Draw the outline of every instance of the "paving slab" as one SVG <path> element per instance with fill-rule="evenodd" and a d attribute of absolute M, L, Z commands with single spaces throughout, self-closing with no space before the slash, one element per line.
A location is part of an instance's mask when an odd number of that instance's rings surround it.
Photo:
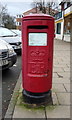
<path fill-rule="evenodd" d="M 72 89 L 70 89 L 70 86 L 72 86 L 72 84 L 67 83 L 69 84 L 65 83 L 64 83 L 65 88 L 67 91 L 68 92 L 72 92 Z"/>
<path fill-rule="evenodd" d="M 34 110 L 23 108 L 19 106 L 16 106 L 15 109 L 13 116 L 13 118 L 45 118 L 45 114 L 44 110 Z"/>
<path fill-rule="evenodd" d="M 70 84 L 70 78 L 53 78 L 52 82 L 53 81 L 52 83 L 56 83 L 60 84 L 61 83 L 65 83 Z"/>
<path fill-rule="evenodd" d="M 53 105 L 59 105 L 59 103 L 56 93 L 52 91 L 52 95 Z"/>
<path fill-rule="evenodd" d="M 60 51 L 58 50 L 62 51 L 60 50 L 67 51 L 65 50 L 69 51 L 70 49 L 70 45 L 67 47 L 63 46 L 65 45 L 60 45 L 59 43 L 59 48 L 56 44 L 55 48 L 55 52 L 56 50 Z"/>
<path fill-rule="evenodd" d="M 63 84 L 57 84 L 59 83 L 55 84 L 52 84 L 52 89 L 53 91 L 58 93 L 60 92 L 63 93 L 61 92 L 66 92 L 66 89 L 65 89 Z"/>
<path fill-rule="evenodd" d="M 58 78 L 58 77 L 57 73 L 53 73 L 53 78 Z"/>
<path fill-rule="evenodd" d="M 68 67 L 67 64 L 54 64 L 53 67 Z"/>
<path fill-rule="evenodd" d="M 70 72 L 57 72 L 58 77 L 59 76 L 62 76 L 64 78 L 70 78 Z"/>
<path fill-rule="evenodd" d="M 70 106 L 56 106 L 52 108 L 46 107 L 46 110 L 47 118 L 70 118 Z"/>
<path fill-rule="evenodd" d="M 72 113 L 72 93 L 70 93 L 70 97 L 71 107 L 71 115 Z"/>
<path fill-rule="evenodd" d="M 70 61 L 58 61 L 60 65 L 66 65 L 66 64 L 70 65 Z"/>
<path fill-rule="evenodd" d="M 70 105 L 70 93 L 65 92 L 67 93 L 58 93 L 56 92 L 58 99 L 60 105 L 68 105 L 66 106 Z"/>
<path fill-rule="evenodd" d="M 70 72 L 70 68 L 66 67 L 63 67 L 64 72 Z"/>
<path fill-rule="evenodd" d="M 64 72 L 63 68 L 61 67 L 54 67 L 53 70 L 53 72 Z"/>

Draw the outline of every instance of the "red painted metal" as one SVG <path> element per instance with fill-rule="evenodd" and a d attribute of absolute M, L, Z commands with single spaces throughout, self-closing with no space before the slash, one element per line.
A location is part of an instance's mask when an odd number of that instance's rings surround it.
<path fill-rule="evenodd" d="M 22 22 L 22 81 L 23 89 L 25 89 L 27 91 L 34 93 L 39 93 L 48 92 L 52 87 L 52 76 L 53 60 L 53 49 L 54 33 L 54 18 L 50 16 L 46 15 L 42 15 L 37 14 L 33 15 L 30 15 L 23 17 Z M 47 33 L 47 46 L 29 46 L 29 33 Z M 39 28 L 40 27 L 42 28 Z"/>

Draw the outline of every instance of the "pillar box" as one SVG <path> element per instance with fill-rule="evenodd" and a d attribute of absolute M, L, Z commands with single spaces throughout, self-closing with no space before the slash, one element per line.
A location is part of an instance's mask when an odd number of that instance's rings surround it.
<path fill-rule="evenodd" d="M 48 98 L 50 95 L 50 91 L 52 87 L 52 78 L 53 60 L 53 50 L 54 32 L 54 18 L 51 16 L 50 16 L 43 14 L 31 14 L 33 15 L 28 15 L 24 17 L 23 16 L 22 23 L 22 79 L 23 93 L 22 91 L 25 101 L 29 103 L 39 103 L 43 102 L 48 99 Z"/>

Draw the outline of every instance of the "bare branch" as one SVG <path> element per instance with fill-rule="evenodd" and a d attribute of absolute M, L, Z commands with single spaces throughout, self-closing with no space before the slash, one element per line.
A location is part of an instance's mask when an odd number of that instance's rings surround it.
<path fill-rule="evenodd" d="M 32 4 L 34 8 L 38 9 L 36 11 L 38 10 L 43 12 L 41 13 L 46 13 L 52 15 L 53 15 L 53 13 L 52 8 L 57 5 L 57 1 L 56 3 L 55 0 L 33 0 Z"/>

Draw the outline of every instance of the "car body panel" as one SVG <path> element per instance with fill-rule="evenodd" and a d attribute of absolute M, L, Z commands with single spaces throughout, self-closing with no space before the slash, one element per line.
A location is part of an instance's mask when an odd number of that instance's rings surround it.
<path fill-rule="evenodd" d="M 17 35 L 17 34 L 6 28 L 4 28 L 0 27 L 0 38 L 7 42 L 7 43 L 11 44 L 14 50 L 18 52 L 19 51 L 21 51 L 21 46 L 22 42 L 21 37 Z"/>
<path fill-rule="evenodd" d="M 11 29 L 11 31 L 15 33 L 19 36 L 21 36 L 21 31 L 17 29 Z"/>
<path fill-rule="evenodd" d="M 16 43 L 21 42 L 21 38 L 18 36 L 14 37 L 2 37 L 2 39 L 9 43 Z"/>
<path fill-rule="evenodd" d="M 13 66 L 16 62 L 17 58 L 17 55 L 14 51 L 10 56 L 9 53 L 9 49 L 11 49 L 12 48 L 13 50 L 12 46 L 8 44 L 8 43 L 3 40 L 0 39 L 0 70 L 3 70 Z"/>

